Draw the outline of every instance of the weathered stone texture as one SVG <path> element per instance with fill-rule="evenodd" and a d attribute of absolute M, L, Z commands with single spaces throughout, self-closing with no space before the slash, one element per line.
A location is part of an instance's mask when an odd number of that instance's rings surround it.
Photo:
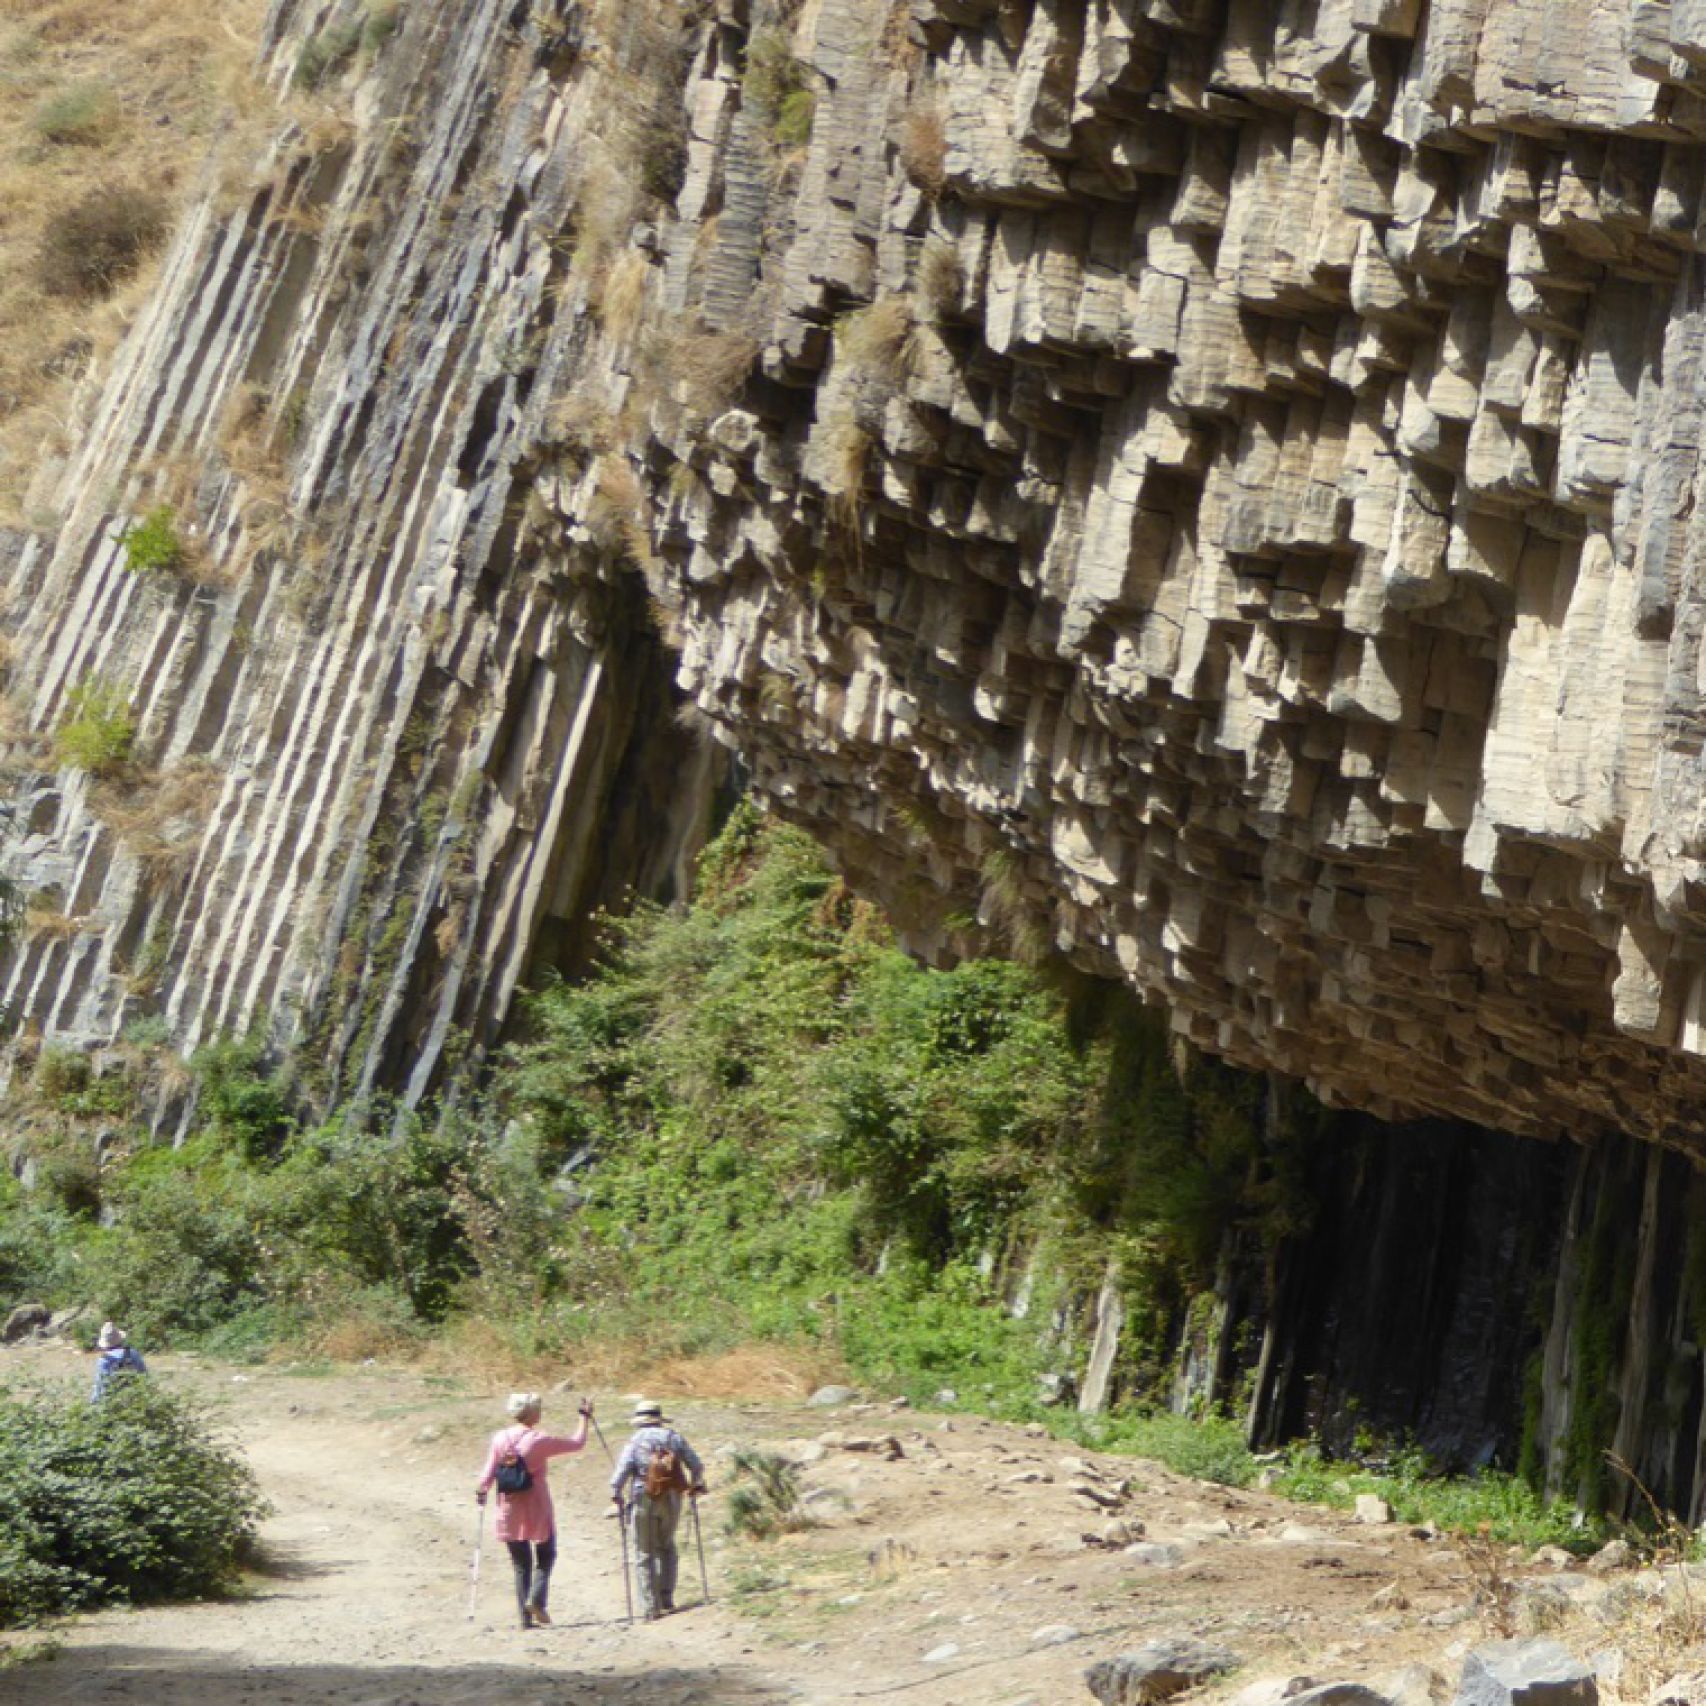
<path fill-rule="evenodd" d="M 39 937 L 10 966 L 7 992 L 47 1028 L 108 1035 L 134 1000 L 158 999 L 186 1042 L 271 1011 L 283 1040 L 313 1038 L 343 1084 L 428 1081 L 458 1028 L 488 1040 L 543 929 L 594 893 L 601 803 L 637 767 L 669 801 L 666 694 L 649 682 L 644 612 L 678 651 L 678 684 L 779 810 L 817 830 L 937 954 L 1007 934 L 1163 997 L 1194 1042 L 1387 1115 L 1440 1111 L 1523 1132 L 1625 1130 L 1696 1148 L 1706 1057 L 1700 466 L 1706 26 L 1693 6 L 1614 0 L 1070 0 L 1028 8 L 965 0 L 808 4 L 784 29 L 816 99 L 805 145 L 784 138 L 744 67 L 770 10 L 460 1 L 413 9 L 378 64 L 341 77 L 342 118 L 284 139 L 265 187 L 198 210 L 71 466 L 43 479 L 66 519 L 13 554 L 17 686 L 40 733 L 90 672 L 133 690 L 149 764 L 214 763 L 219 799 L 162 887 L 75 775 L 29 782 L 21 866 L 87 929 Z M 122 568 L 114 523 L 148 503 L 162 464 L 187 470 L 206 555 L 231 586 L 149 588 Z M 280 3 L 267 63 L 282 88 L 301 42 L 341 8 Z M 272 487 L 230 424 L 246 384 L 284 484 Z"/>

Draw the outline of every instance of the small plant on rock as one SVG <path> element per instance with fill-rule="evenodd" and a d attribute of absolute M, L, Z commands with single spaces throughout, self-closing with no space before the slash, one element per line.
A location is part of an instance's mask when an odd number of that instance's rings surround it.
<path fill-rule="evenodd" d="M 88 677 L 71 690 L 67 697 L 66 713 L 54 734 L 54 752 L 58 764 L 97 776 L 110 776 L 122 770 L 131 759 L 137 729 L 124 688 L 98 677 Z"/>
<path fill-rule="evenodd" d="M 293 86 L 304 93 L 316 92 L 353 57 L 363 38 L 364 22 L 352 20 L 342 24 L 330 26 L 307 40 L 299 52 L 292 78 Z"/>
<path fill-rule="evenodd" d="M 184 543 L 177 530 L 174 512 L 170 505 L 160 504 L 151 509 L 140 521 L 133 523 L 119 534 L 118 541 L 125 549 L 127 569 L 133 573 L 148 575 L 168 575 L 182 568 L 187 558 Z"/>

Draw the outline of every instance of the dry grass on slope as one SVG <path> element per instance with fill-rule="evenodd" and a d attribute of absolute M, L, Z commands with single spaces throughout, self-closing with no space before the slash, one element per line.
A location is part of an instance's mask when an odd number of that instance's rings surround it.
<path fill-rule="evenodd" d="M 228 114 L 254 109 L 263 99 L 250 77 L 265 0 L 0 0 L 0 490 L 22 492 L 41 446 L 65 427 L 67 390 L 90 361 L 116 343 L 148 288 L 149 264 Z"/>

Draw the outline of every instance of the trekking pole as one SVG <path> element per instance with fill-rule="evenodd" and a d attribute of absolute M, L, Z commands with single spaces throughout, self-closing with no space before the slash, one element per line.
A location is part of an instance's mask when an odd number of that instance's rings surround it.
<path fill-rule="evenodd" d="M 619 1496 L 617 1500 L 619 1529 L 622 1557 L 622 1568 L 627 1610 L 627 1622 L 631 1625 L 633 1621 L 633 1592 L 628 1550 L 627 1511 L 623 1502 Z"/>
<path fill-rule="evenodd" d="M 691 1502 L 694 1526 L 701 1572 L 703 1597 L 704 1603 L 710 1603 L 711 1597 L 709 1591 L 708 1574 L 700 1519 L 698 1498 L 693 1496 Z"/>
<path fill-rule="evenodd" d="M 609 1446 L 595 1415 L 588 1414 L 588 1418 L 601 1445 L 612 1462 L 614 1462 L 614 1455 Z"/>
<path fill-rule="evenodd" d="M 484 1503 L 480 1502 L 478 1509 L 476 1542 L 471 1563 L 469 1618 L 474 1619 L 477 1611 L 477 1598 L 483 1538 L 483 1526 L 485 1511 Z"/>

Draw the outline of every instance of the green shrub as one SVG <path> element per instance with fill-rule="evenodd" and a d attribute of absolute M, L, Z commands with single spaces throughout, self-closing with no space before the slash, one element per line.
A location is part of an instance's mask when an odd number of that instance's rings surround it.
<path fill-rule="evenodd" d="M 758 1450 L 739 1450 L 731 1460 L 733 1484 L 728 1495 L 726 1525 L 731 1534 L 766 1539 L 815 1526 L 812 1517 L 802 1504 L 800 1467 L 782 1456 Z"/>
<path fill-rule="evenodd" d="M 104 140 L 116 118 L 115 104 L 109 90 L 98 84 L 85 83 L 72 86 L 47 99 L 37 108 L 33 121 L 35 132 L 42 141 L 52 144 L 78 146 L 92 145 Z"/>
<path fill-rule="evenodd" d="M 91 1080 L 92 1066 L 88 1056 L 75 1049 L 59 1046 L 50 1046 L 43 1049 L 34 1069 L 33 1081 L 36 1092 L 44 1100 L 56 1106 L 86 1090 Z"/>
<path fill-rule="evenodd" d="M 55 760 L 64 767 L 80 769 L 97 776 L 108 776 L 122 769 L 131 759 L 137 728 L 129 706 L 129 695 L 117 684 L 91 676 L 74 687 L 67 696 L 66 712 L 54 735 Z"/>
<path fill-rule="evenodd" d="M 802 147 L 809 141 L 815 117 L 816 93 L 809 86 L 792 90 L 785 96 L 776 112 L 771 132 L 777 143 L 788 148 Z"/>
<path fill-rule="evenodd" d="M 268 1059 L 264 1042 L 257 1038 L 224 1038 L 197 1051 L 189 1062 L 199 1088 L 198 1113 L 203 1123 L 236 1147 L 248 1161 L 264 1161 L 278 1156 L 295 1122 L 288 1093 Z"/>
<path fill-rule="evenodd" d="M 146 575 L 169 575 L 183 567 L 186 556 L 184 544 L 177 530 L 174 512 L 169 504 L 160 504 L 151 509 L 140 521 L 131 524 L 118 535 L 118 541 L 124 548 L 129 572 Z"/>
<path fill-rule="evenodd" d="M 808 137 L 813 107 L 799 103 L 800 96 L 811 98 L 810 70 L 792 54 L 785 31 L 771 27 L 755 33 L 748 46 L 742 85 L 744 101 L 755 110 L 775 142 L 794 146 Z M 804 132 L 796 135 L 782 134 L 786 123 L 798 132 L 802 109 L 804 114 Z"/>
<path fill-rule="evenodd" d="M 136 189 L 111 185 L 90 193 L 51 218 L 38 251 L 36 270 L 38 286 L 49 295 L 86 300 L 105 296 L 137 269 L 145 255 L 163 238 L 167 225 L 167 207 L 161 197 Z"/>
<path fill-rule="evenodd" d="M 206 1596 L 228 1588 L 264 1509 L 249 1468 L 213 1438 L 205 1417 L 182 1398 L 145 1378 L 117 1382 L 101 1405 L 90 1405 L 83 1393 L 0 1398 L 0 1626 L 17 1627 L 60 1612 L 111 1601 L 139 1602 Z"/>

